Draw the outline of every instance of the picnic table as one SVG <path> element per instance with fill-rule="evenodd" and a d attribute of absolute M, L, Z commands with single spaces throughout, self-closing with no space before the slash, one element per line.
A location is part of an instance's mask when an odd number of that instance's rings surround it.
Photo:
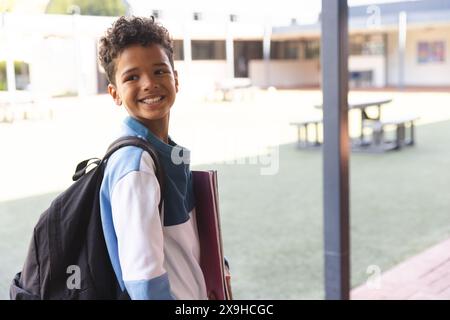
<path fill-rule="evenodd" d="M 392 119 L 383 119 L 382 114 L 383 106 L 392 102 L 392 98 L 379 99 L 360 101 L 349 101 L 348 106 L 348 110 L 359 110 L 360 114 L 360 133 L 358 138 L 352 140 L 352 150 L 357 151 L 382 152 L 390 150 L 399 149 L 404 146 L 414 145 L 414 123 L 419 117 L 415 115 L 404 115 L 400 118 Z M 322 122 L 315 117 L 311 122 L 307 119 L 290 124 L 297 126 L 299 131 L 298 138 L 298 147 L 306 146 L 310 147 L 311 145 L 308 141 L 308 124 L 314 124 L 316 132 L 315 135 L 317 137 L 318 124 Z M 394 128 L 394 138 L 389 140 L 385 134 L 385 128 L 389 126 Z M 370 129 L 371 135 L 369 140 L 365 140 L 365 128 Z M 316 140 L 312 146 L 321 146 L 320 142 Z M 303 135 L 300 135 L 300 128 L 307 132 Z M 315 105 L 316 108 L 322 109 L 322 105 Z M 407 135 L 407 129 L 409 129 L 409 138 Z M 371 109 L 376 112 L 367 112 Z"/>
<path fill-rule="evenodd" d="M 217 90 L 222 93 L 222 100 L 225 101 L 229 101 L 233 100 L 234 93 L 236 90 L 247 89 L 251 88 L 252 84 L 250 78 L 226 78 L 216 82 L 216 90 Z"/>
<path fill-rule="evenodd" d="M 16 91 L 12 97 L 10 92 L 0 92 L 0 123 L 11 123 L 15 121 L 20 119 L 24 120 L 36 118 L 52 118 L 53 112 L 51 108 L 50 109 L 46 107 L 44 108 L 38 103 L 37 103 L 30 91 Z"/>
<path fill-rule="evenodd" d="M 361 115 L 360 119 L 360 133 L 359 140 L 356 140 L 356 147 L 361 146 L 359 147 L 370 146 L 371 141 L 364 141 L 364 128 L 366 127 L 367 121 L 380 121 L 382 117 L 381 118 L 382 112 L 382 106 L 391 102 L 392 102 L 392 99 L 388 99 L 375 100 L 365 101 L 355 101 L 349 102 L 348 106 L 349 110 L 359 110 Z M 376 112 L 375 116 L 371 116 L 368 112 L 368 108 L 375 108 Z"/>

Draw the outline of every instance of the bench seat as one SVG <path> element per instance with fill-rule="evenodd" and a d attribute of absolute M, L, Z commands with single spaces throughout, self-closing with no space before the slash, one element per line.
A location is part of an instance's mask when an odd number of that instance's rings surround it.
<path fill-rule="evenodd" d="M 415 134 L 414 129 L 415 125 L 414 122 L 420 118 L 415 115 L 404 115 L 399 117 L 391 119 L 384 119 L 376 121 L 370 121 L 364 124 L 365 127 L 370 127 L 372 130 L 372 137 L 374 145 L 381 147 L 386 145 L 390 145 L 394 149 L 399 149 L 404 146 L 411 146 L 415 144 Z M 385 135 L 386 127 L 394 127 L 394 140 L 388 140 Z"/>
<path fill-rule="evenodd" d="M 322 144 L 319 139 L 319 127 L 322 123 L 322 116 L 311 116 L 305 117 L 299 121 L 295 122 L 291 122 L 290 125 L 296 126 L 298 130 L 298 142 L 297 144 L 299 148 L 303 148 L 314 147 L 320 146 Z M 314 139 L 311 142 L 309 138 L 311 135 L 311 129 L 313 130 Z"/>

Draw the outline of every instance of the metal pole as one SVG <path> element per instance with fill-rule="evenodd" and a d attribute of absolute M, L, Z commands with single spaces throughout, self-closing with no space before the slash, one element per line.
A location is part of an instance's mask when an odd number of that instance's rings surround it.
<path fill-rule="evenodd" d="M 349 175 L 348 171 L 349 161 L 348 110 L 348 103 L 347 99 L 348 89 L 348 13 L 347 0 L 322 0 L 322 42 L 321 46 L 323 105 L 324 139 L 323 153 L 324 209 L 325 279 L 325 298 L 334 300 L 339 299 L 350 299 L 350 255 L 349 214 Z"/>

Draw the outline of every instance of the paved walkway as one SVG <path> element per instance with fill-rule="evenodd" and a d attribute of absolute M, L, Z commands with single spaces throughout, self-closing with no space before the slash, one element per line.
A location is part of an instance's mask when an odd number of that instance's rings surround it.
<path fill-rule="evenodd" d="M 392 300 L 435 300 L 450 299 L 450 238 L 407 260 L 381 275 L 378 288 L 372 284 L 372 288 L 365 284 L 351 291 L 351 299 Z"/>

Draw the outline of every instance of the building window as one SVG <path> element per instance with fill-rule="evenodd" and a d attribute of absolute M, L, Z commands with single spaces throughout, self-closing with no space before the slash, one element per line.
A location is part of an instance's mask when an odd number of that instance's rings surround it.
<path fill-rule="evenodd" d="M 153 10 L 152 12 L 152 16 L 156 19 L 162 18 L 161 17 L 161 11 L 159 10 Z"/>
<path fill-rule="evenodd" d="M 225 41 L 219 41 L 197 40 L 192 40 L 192 60 L 225 60 L 226 56 Z"/>
<path fill-rule="evenodd" d="M 29 69 L 29 65 L 22 61 L 14 61 L 15 84 L 17 90 L 25 90 L 29 89 L 30 81 Z M 0 90 L 8 90 L 7 84 L 7 80 L 6 61 L 0 61 Z"/>
<path fill-rule="evenodd" d="M 6 91 L 7 89 L 7 78 L 6 65 L 6 61 L 0 61 L 0 91 Z"/>
<path fill-rule="evenodd" d="M 304 51 L 304 55 L 305 59 L 310 60 L 315 59 L 319 59 L 320 57 L 320 40 L 310 40 L 305 42 Z"/>
<path fill-rule="evenodd" d="M 15 61 L 14 64 L 15 73 L 16 81 L 16 89 L 19 90 L 26 90 L 29 88 L 30 82 L 29 68 L 29 64 L 26 63 L 22 61 Z"/>
<path fill-rule="evenodd" d="M 183 40 L 173 40 L 173 48 L 174 56 L 173 54 L 174 60 L 184 60 L 184 45 Z"/>
<path fill-rule="evenodd" d="M 229 16 L 230 22 L 237 22 L 238 19 L 236 14 L 230 14 Z"/>
<path fill-rule="evenodd" d="M 252 60 L 259 60 L 263 59 L 263 42 L 259 41 L 235 40 L 234 43 L 234 67 L 235 77 L 249 77 L 249 62 Z"/>
<path fill-rule="evenodd" d="M 382 34 L 376 34 L 372 35 L 356 35 L 350 37 L 349 46 L 349 51 L 350 55 L 383 55 L 385 46 L 383 36 Z"/>
<path fill-rule="evenodd" d="M 193 20 L 198 21 L 202 20 L 202 14 L 199 12 L 194 12 L 193 15 Z"/>
<path fill-rule="evenodd" d="M 301 42 L 299 41 L 272 41 L 271 44 L 271 59 L 295 60 L 300 58 L 300 52 Z"/>

